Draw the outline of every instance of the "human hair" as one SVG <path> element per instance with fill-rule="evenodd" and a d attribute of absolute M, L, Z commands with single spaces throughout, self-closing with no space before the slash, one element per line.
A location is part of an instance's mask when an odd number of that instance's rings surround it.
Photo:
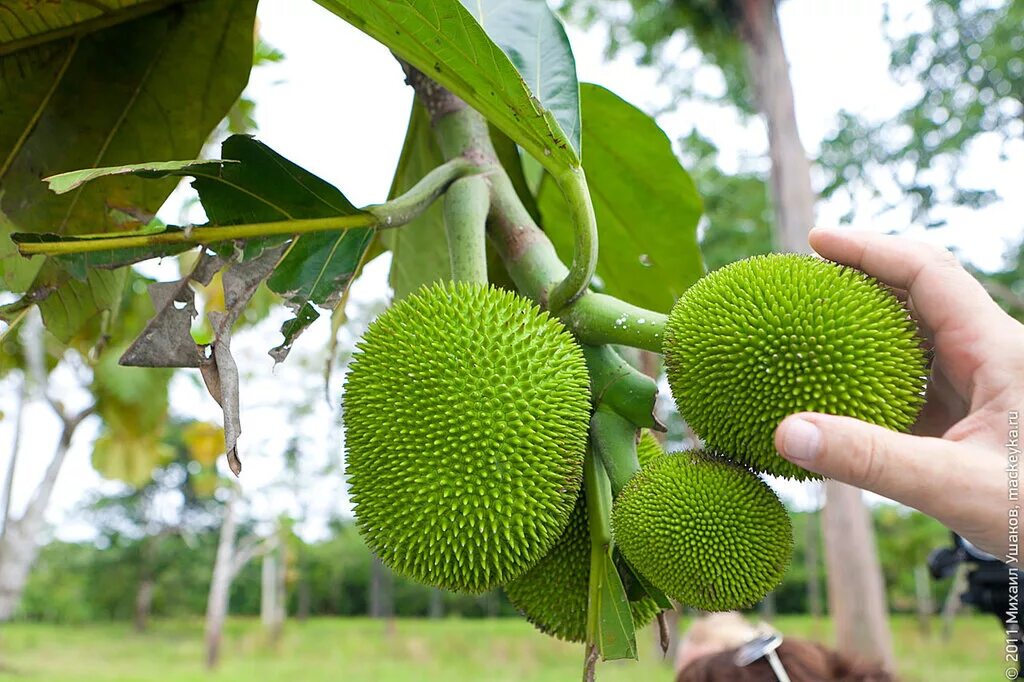
<path fill-rule="evenodd" d="M 788 639 L 775 651 L 792 682 L 896 682 L 896 678 L 879 666 L 849 658 L 816 643 L 804 640 Z M 729 649 L 694 659 L 677 674 L 676 682 L 778 682 L 767 659 L 763 658 L 745 667 L 739 667 L 734 663 L 735 649 Z"/>

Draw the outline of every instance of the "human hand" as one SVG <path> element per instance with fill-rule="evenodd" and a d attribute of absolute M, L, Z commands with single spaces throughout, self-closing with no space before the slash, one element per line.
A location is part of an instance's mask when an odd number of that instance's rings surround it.
<path fill-rule="evenodd" d="M 1019 501 L 1010 499 L 1010 492 L 1016 493 L 1019 419 L 1024 406 L 1024 326 L 1002 311 L 973 276 L 946 250 L 904 238 L 851 230 L 813 229 L 808 240 L 822 257 L 862 270 L 906 296 L 907 305 L 934 353 L 924 409 L 913 429 L 915 435 L 899 433 L 851 418 L 803 412 L 783 419 L 775 432 L 775 445 L 781 456 L 804 468 L 909 505 L 933 517 L 980 548 L 1006 561 L 1012 515 L 1019 513 Z"/>

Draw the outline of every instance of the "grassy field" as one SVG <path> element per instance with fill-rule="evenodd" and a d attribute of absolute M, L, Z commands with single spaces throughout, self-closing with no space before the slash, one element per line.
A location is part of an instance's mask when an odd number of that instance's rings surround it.
<path fill-rule="evenodd" d="M 212 682 L 313 682 L 342 680 L 346 682 L 437 681 L 559 681 L 580 679 L 582 647 L 561 643 L 536 633 L 527 623 L 516 619 L 489 620 L 397 621 L 390 633 L 384 623 L 362 619 L 316 619 L 304 623 L 290 622 L 278 648 L 268 647 L 257 621 L 236 619 L 229 623 L 220 670 L 210 675 L 202 669 L 201 622 L 157 622 L 147 635 L 134 634 L 127 624 L 58 627 L 47 625 L 19 624 L 0 626 L 0 680 L 54 682 Z M 907 682 L 978 682 L 1003 679 L 1002 636 L 994 617 L 968 616 L 959 619 L 950 642 L 920 636 L 912 619 L 896 617 L 894 625 L 902 678 Z M 653 632 L 642 633 L 641 662 L 602 664 L 598 677 L 603 682 L 672 680 L 672 670 L 655 655 Z M 782 617 L 775 623 L 784 633 L 828 641 L 828 623 L 817 625 L 809 618 Z"/>

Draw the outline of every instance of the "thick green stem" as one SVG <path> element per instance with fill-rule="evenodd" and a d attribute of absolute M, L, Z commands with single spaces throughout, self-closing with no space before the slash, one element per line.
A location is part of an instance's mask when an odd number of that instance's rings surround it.
<path fill-rule="evenodd" d="M 601 405 L 595 411 L 591 420 L 591 447 L 597 454 L 600 461 L 608 475 L 612 496 L 616 496 L 640 468 L 636 450 L 638 433 L 636 426 L 607 406 Z"/>
<path fill-rule="evenodd" d="M 488 235 L 518 290 L 550 311 L 557 309 L 558 316 L 582 342 L 593 345 L 620 344 L 660 352 L 666 316 L 642 309 L 611 297 L 584 290 L 580 293 L 570 290 L 576 288 L 563 283 L 588 281 L 593 269 L 592 255 L 596 253 L 596 236 L 578 235 L 578 245 L 587 246 L 578 252 L 590 255 L 575 262 L 574 273 L 560 261 L 552 244 L 520 200 L 508 175 L 499 164 L 484 118 L 456 97 L 414 69 L 406 68 L 408 79 L 429 112 L 435 136 L 446 159 L 465 157 L 484 168 L 491 190 Z M 573 196 L 570 200 L 581 210 L 593 211 L 585 182 L 581 173 L 571 181 L 567 176 L 559 179 Z"/>
<path fill-rule="evenodd" d="M 658 387 L 655 381 L 626 362 L 612 347 L 607 345 L 598 346 L 582 345 L 591 381 L 592 398 L 596 406 L 606 405 L 627 419 L 637 427 L 665 431 L 665 427 L 657 418 L 654 412 L 658 393 Z"/>
<path fill-rule="evenodd" d="M 635 306 L 608 295 L 588 292 L 563 312 L 561 318 L 581 338 L 592 344 L 611 344 L 628 346 L 661 353 L 665 326 L 667 319 L 666 315 Z"/>
<path fill-rule="evenodd" d="M 490 190 L 485 180 L 479 176 L 463 178 L 453 183 L 446 193 L 444 201 L 444 214 L 452 276 L 454 280 L 477 283 L 487 283 L 488 277 L 486 243 L 486 223 L 490 202 Z"/>
<path fill-rule="evenodd" d="M 596 269 L 598 254 L 598 236 L 596 218 L 584 171 L 581 167 L 567 170 L 555 178 L 569 206 L 570 213 L 573 217 L 574 239 L 574 255 L 569 272 L 563 280 L 556 285 L 549 295 L 548 306 L 552 313 L 557 314 L 567 305 L 576 300 L 586 292 Z"/>
<path fill-rule="evenodd" d="M 47 255 L 61 255 L 176 244 L 209 244 L 233 240 L 285 235 L 300 235 L 310 233 L 372 227 L 383 229 L 404 225 L 419 216 L 457 179 L 482 172 L 480 166 L 460 156 L 451 160 L 431 171 L 406 193 L 384 204 L 367 206 L 359 214 L 224 226 L 199 227 L 178 231 L 168 231 L 145 234 L 105 234 L 83 235 L 58 241 L 23 241 L 37 238 L 35 234 L 16 234 L 12 236 L 22 256 Z"/>

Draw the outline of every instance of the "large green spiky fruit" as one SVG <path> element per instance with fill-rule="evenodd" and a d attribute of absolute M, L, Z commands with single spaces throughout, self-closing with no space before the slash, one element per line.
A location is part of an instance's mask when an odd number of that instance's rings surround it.
<path fill-rule="evenodd" d="M 553 549 L 532 568 L 516 580 L 505 586 L 505 591 L 511 603 L 540 631 L 557 638 L 572 642 L 585 642 L 588 605 L 591 558 L 591 545 L 584 496 L 581 492 L 566 528 Z M 651 598 L 629 602 L 634 623 L 638 629 L 649 623 L 660 610 Z"/>
<path fill-rule="evenodd" d="M 423 288 L 376 318 L 360 341 L 346 381 L 344 400 L 347 474 L 358 527 L 371 550 L 392 570 L 421 582 L 454 591 L 480 593 L 518 577 L 546 554 L 565 528 L 580 488 L 590 409 L 588 374 L 581 350 L 562 324 L 522 297 L 484 285 L 443 283 Z"/>
<path fill-rule="evenodd" d="M 666 327 L 664 350 L 669 384 L 682 416 L 711 449 L 759 471 L 799 479 L 816 476 L 776 455 L 773 439 L 776 427 L 785 416 L 804 410 L 856 417 L 895 430 L 905 430 L 913 423 L 923 402 L 925 355 L 907 311 L 891 292 L 859 271 L 806 255 L 778 254 L 746 259 L 717 270 L 690 287 L 672 308 Z"/>
<path fill-rule="evenodd" d="M 651 432 L 645 429 L 637 445 L 637 455 L 639 464 L 641 468 L 646 466 L 653 460 L 666 454 L 661 445 Z"/>
<path fill-rule="evenodd" d="M 616 498 L 612 512 L 613 539 L 629 563 L 655 587 L 688 606 L 709 611 L 721 611 L 747 607 L 759 601 L 780 582 L 791 560 L 793 545 L 792 529 L 788 514 L 772 490 L 755 474 L 733 463 L 700 452 L 688 451 L 655 459 L 633 477 Z"/>

